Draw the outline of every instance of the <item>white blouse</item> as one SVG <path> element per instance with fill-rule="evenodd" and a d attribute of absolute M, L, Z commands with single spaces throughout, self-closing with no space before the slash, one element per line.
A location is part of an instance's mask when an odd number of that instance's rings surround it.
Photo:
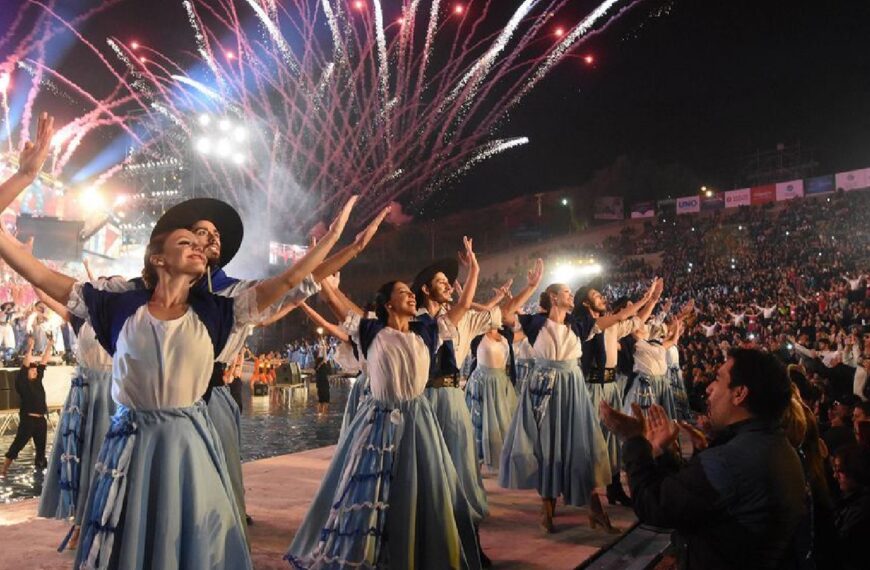
<path fill-rule="evenodd" d="M 377 333 L 368 349 L 366 363 L 372 396 L 377 400 L 390 402 L 410 400 L 420 396 L 423 392 L 428 381 L 430 358 L 429 350 L 420 336 L 413 332 L 402 332 L 386 326 Z M 359 336 L 360 317 L 353 313 L 345 322 L 343 326 L 363 353 Z M 443 327 L 439 327 L 439 345 L 445 341 L 447 332 Z"/>
<path fill-rule="evenodd" d="M 77 361 L 81 367 L 93 370 L 110 370 L 112 367 L 112 358 L 100 344 L 96 338 L 94 330 L 90 323 L 86 321 L 79 330 L 77 341 L 76 355 Z"/>
<path fill-rule="evenodd" d="M 638 340 L 635 346 L 634 361 L 634 372 L 649 376 L 660 376 L 665 375 L 667 371 L 666 350 L 663 346 L 657 343 L 652 343 L 642 340 Z"/>
<path fill-rule="evenodd" d="M 577 361 L 582 355 L 582 348 L 580 340 L 570 327 L 564 324 L 558 323 L 548 318 L 545 324 L 539 333 L 532 347 L 535 358 L 557 361 Z"/>
<path fill-rule="evenodd" d="M 534 359 L 534 353 L 532 348 L 527 338 L 523 337 L 520 341 L 514 343 L 513 347 L 514 349 L 515 358 L 518 360 L 527 360 Z"/>
<path fill-rule="evenodd" d="M 114 401 L 129 408 L 149 410 L 189 407 L 202 397 L 208 386 L 215 358 L 213 345 L 206 328 L 192 308 L 179 318 L 167 321 L 152 317 L 145 303 L 126 321 L 120 331 L 112 361 L 112 396 Z M 235 321 L 232 334 L 263 319 L 257 309 L 256 291 L 251 288 L 234 298 L 234 311 Z M 76 283 L 71 293 L 68 308 L 73 315 L 88 319 L 88 310 L 81 293 L 82 283 Z"/>
<path fill-rule="evenodd" d="M 509 346 L 507 340 L 502 337 L 500 340 L 494 340 L 488 335 L 484 335 L 477 348 L 476 355 L 479 366 L 488 368 L 501 369 L 505 369 L 509 355 Z"/>
<path fill-rule="evenodd" d="M 469 310 L 464 314 L 457 326 L 453 325 L 447 317 L 447 307 L 442 307 L 437 316 L 439 323 L 439 329 L 447 328 L 453 343 L 455 357 L 457 365 L 463 363 L 471 351 L 471 343 L 473 339 L 492 330 L 502 328 L 502 316 L 501 309 L 497 307 L 485 311 Z M 417 313 L 425 312 L 424 308 Z"/>

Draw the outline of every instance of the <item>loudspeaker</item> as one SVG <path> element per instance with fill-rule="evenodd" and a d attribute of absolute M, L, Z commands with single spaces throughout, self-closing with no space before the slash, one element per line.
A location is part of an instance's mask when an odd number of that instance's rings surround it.
<path fill-rule="evenodd" d="M 34 237 L 34 246 L 33 253 L 37 258 L 61 261 L 80 261 L 82 257 L 83 242 L 80 237 L 84 227 L 84 221 L 64 221 L 51 217 L 34 217 L 22 215 L 17 218 L 18 239 L 22 242 L 26 242 L 30 237 Z"/>
<path fill-rule="evenodd" d="M 253 396 L 268 396 L 268 384 L 259 382 L 253 384 Z"/>

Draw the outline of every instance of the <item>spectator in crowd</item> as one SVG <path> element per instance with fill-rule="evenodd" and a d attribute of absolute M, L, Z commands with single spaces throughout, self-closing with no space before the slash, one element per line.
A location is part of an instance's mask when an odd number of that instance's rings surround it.
<path fill-rule="evenodd" d="M 851 403 L 847 401 L 840 402 L 835 400 L 828 411 L 828 424 L 823 428 L 822 437 L 830 451 L 834 454 L 841 447 L 855 442 L 855 429 L 852 416 L 853 415 Z"/>
<path fill-rule="evenodd" d="M 839 449 L 834 456 L 833 465 L 834 471 L 842 496 L 835 514 L 835 524 L 839 542 L 838 550 L 844 562 L 844 567 L 850 570 L 866 569 L 868 564 L 867 538 L 870 537 L 870 450 L 866 447 L 853 444 Z"/>
<path fill-rule="evenodd" d="M 797 562 L 796 535 L 801 523 L 807 515 L 803 467 L 780 424 L 791 399 L 790 382 L 782 365 L 772 356 L 755 349 L 732 349 L 708 389 L 709 421 L 716 435 L 708 448 L 697 453 L 687 465 L 680 465 L 673 449 L 678 433 L 676 425 L 669 421 L 660 406 L 653 406 L 646 420 L 636 407 L 634 417 L 624 415 L 603 404 L 601 412 L 605 423 L 625 440 L 623 452 L 636 514 L 641 522 L 675 530 L 674 542 L 681 567 L 710 569 L 755 568 L 780 568 Z"/>

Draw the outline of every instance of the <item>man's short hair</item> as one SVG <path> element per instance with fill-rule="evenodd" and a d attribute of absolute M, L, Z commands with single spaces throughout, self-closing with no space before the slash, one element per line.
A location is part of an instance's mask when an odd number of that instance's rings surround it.
<path fill-rule="evenodd" d="M 734 362 L 730 372 L 731 379 L 730 383 L 731 387 L 744 386 L 748 389 L 748 395 L 745 400 L 745 406 L 756 417 L 772 420 L 779 420 L 787 408 L 791 398 L 791 382 L 784 367 L 775 356 L 756 349 L 735 348 L 730 350 L 728 355 Z"/>

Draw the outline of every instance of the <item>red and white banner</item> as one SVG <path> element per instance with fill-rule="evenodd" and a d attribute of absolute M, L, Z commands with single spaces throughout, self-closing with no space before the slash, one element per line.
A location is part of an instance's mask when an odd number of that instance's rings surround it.
<path fill-rule="evenodd" d="M 837 190 L 850 191 L 870 187 L 870 169 L 859 169 L 835 174 L 835 186 Z"/>
<path fill-rule="evenodd" d="M 725 208 L 733 208 L 741 206 L 747 206 L 751 205 L 751 191 L 748 187 L 747 188 L 739 189 L 725 192 Z"/>
<path fill-rule="evenodd" d="M 759 205 L 769 203 L 775 201 L 776 197 L 776 189 L 774 184 L 768 184 L 770 185 L 759 186 L 751 188 L 751 205 Z"/>
<path fill-rule="evenodd" d="M 700 212 L 701 203 L 700 196 L 695 195 L 682 197 L 676 199 L 676 213 L 679 214 L 696 213 Z"/>
<path fill-rule="evenodd" d="M 790 181 L 778 183 L 776 185 L 776 201 L 784 201 L 805 196 L 804 195 L 803 179 L 798 179 Z"/>

